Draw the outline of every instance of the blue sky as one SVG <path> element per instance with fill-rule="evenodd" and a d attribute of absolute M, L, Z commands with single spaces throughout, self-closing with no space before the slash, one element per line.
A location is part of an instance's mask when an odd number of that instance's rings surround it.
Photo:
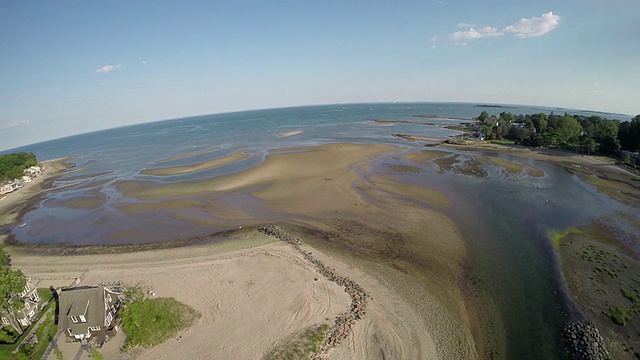
<path fill-rule="evenodd" d="M 0 6 L 0 150 L 73 134 L 143 122 L 228 111 L 313 104 L 388 101 L 452 101 L 532 104 L 632 114 L 640 114 L 640 0 L 582 0 L 521 2 L 496 0 L 391 1 L 214 1 L 1 1 Z"/>

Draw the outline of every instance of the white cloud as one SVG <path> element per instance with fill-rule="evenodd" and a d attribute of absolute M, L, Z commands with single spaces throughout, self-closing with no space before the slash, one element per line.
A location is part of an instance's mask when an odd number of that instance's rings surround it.
<path fill-rule="evenodd" d="M 559 24 L 561 17 L 550 12 L 544 14 L 540 17 L 533 17 L 529 19 L 525 18 L 520 19 L 515 25 L 510 25 L 503 29 L 504 32 L 514 33 L 515 36 L 522 38 L 539 37 L 555 29 Z"/>
<path fill-rule="evenodd" d="M 146 67 L 147 63 L 147 61 L 145 60 L 143 60 L 141 61 L 142 65 Z"/>
<path fill-rule="evenodd" d="M 449 35 L 448 37 L 453 40 L 468 39 L 476 39 L 486 37 L 495 37 L 505 35 L 501 32 L 496 29 L 497 28 L 487 26 L 488 27 L 477 28 L 479 29 L 471 28 L 466 31 L 457 31 Z"/>
<path fill-rule="evenodd" d="M 461 22 L 457 24 L 458 27 L 469 28 L 471 28 L 475 26 L 475 24 L 468 23 L 462 22 Z"/>
<path fill-rule="evenodd" d="M 528 38 L 541 36 L 555 29 L 559 24 L 561 17 L 551 12 L 542 14 L 540 17 L 524 18 L 520 19 L 516 24 L 507 26 L 499 31 L 496 27 L 487 26 L 475 29 L 472 24 L 462 23 L 456 24 L 460 27 L 470 27 L 468 31 L 457 31 L 448 35 L 448 39 L 458 42 L 458 40 L 469 40 L 490 37 L 498 37 L 510 33 L 519 38 Z"/>
<path fill-rule="evenodd" d="M 467 43 L 465 42 L 455 42 L 454 44 L 457 46 L 466 47 L 467 45 Z"/>
<path fill-rule="evenodd" d="M 30 124 L 30 120 L 13 120 L 15 121 L 11 121 L 0 123 L 0 129 L 13 128 L 13 127 L 26 126 Z"/>
<path fill-rule="evenodd" d="M 108 73 L 117 70 L 121 68 L 121 65 L 106 65 L 96 70 L 96 73 Z"/>

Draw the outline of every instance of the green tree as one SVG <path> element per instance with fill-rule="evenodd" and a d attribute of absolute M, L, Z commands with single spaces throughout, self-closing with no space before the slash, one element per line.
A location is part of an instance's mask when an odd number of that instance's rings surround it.
<path fill-rule="evenodd" d="M 621 123 L 619 127 L 618 134 L 618 138 L 621 144 L 621 149 L 632 151 L 636 151 L 640 149 L 640 115 L 636 115 L 631 121 L 626 121 Z"/>
<path fill-rule="evenodd" d="M 482 123 L 486 123 L 486 122 L 489 117 L 489 115 L 486 111 L 482 111 L 480 115 L 479 115 L 477 119 Z"/>
<path fill-rule="evenodd" d="M 584 152 L 588 155 L 589 155 L 596 150 L 596 145 L 597 145 L 594 139 L 590 137 L 584 136 L 580 138 L 580 146 Z"/>
<path fill-rule="evenodd" d="M 535 128 L 537 133 L 543 133 L 546 129 L 548 125 L 548 120 L 547 115 L 543 113 L 538 113 L 540 114 L 534 114 L 530 116 L 532 122 Z"/>
<path fill-rule="evenodd" d="M 619 153 L 621 149 L 621 146 L 620 141 L 615 137 L 607 136 L 600 139 L 599 151 L 605 154 L 610 154 L 610 155 Z"/>
<path fill-rule="evenodd" d="M 4 179 L 14 179 L 23 176 L 24 169 L 37 164 L 36 156 L 32 153 L 27 153 L 23 152 L 21 153 L 14 153 L 10 154 L 0 155 L 0 182 Z"/>
<path fill-rule="evenodd" d="M 564 116 L 560 116 L 555 119 L 556 121 L 557 139 L 559 144 L 564 145 L 569 145 L 577 141 L 579 136 L 582 131 L 582 127 L 575 117 L 565 114 Z"/>
<path fill-rule="evenodd" d="M 0 266 L 9 266 L 10 264 L 10 259 L 8 255 L 4 250 L 0 244 Z"/>
<path fill-rule="evenodd" d="M 26 285 L 26 281 L 21 270 L 13 270 L 7 266 L 0 266 L 0 310 L 10 311 L 11 309 L 18 310 L 22 308 L 23 304 L 21 300 L 17 295 L 21 293 Z"/>

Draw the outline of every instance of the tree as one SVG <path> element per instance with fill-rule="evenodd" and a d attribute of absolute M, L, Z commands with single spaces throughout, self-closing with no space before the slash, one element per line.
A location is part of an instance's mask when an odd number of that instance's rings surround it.
<path fill-rule="evenodd" d="M 640 149 L 640 115 L 636 115 L 631 121 L 626 121 L 620 124 L 618 132 L 618 138 L 621 144 L 621 148 L 627 150 L 632 151 L 636 151 Z"/>
<path fill-rule="evenodd" d="M 536 132 L 541 133 L 545 131 L 548 125 L 548 122 L 547 115 L 543 113 L 538 113 L 540 114 L 535 114 L 531 115 L 531 120 L 536 130 Z"/>
<path fill-rule="evenodd" d="M 584 136 L 580 138 L 580 145 L 583 151 L 588 155 L 589 155 L 596 150 L 596 143 L 594 139 L 590 137 L 586 136 Z"/>
<path fill-rule="evenodd" d="M 577 140 L 579 136 L 582 131 L 582 127 L 575 117 L 567 114 L 563 116 L 556 117 L 556 123 L 557 135 L 558 143 L 564 145 L 569 145 Z"/>
<path fill-rule="evenodd" d="M 8 255 L 4 250 L 0 244 L 0 266 L 6 266 L 10 265 L 10 259 Z"/>
<path fill-rule="evenodd" d="M 616 154 L 621 150 L 621 146 L 620 141 L 615 137 L 607 136 L 603 138 L 600 141 L 599 151 L 602 153 L 611 155 Z"/>
<path fill-rule="evenodd" d="M 0 182 L 4 179 L 14 179 L 23 176 L 23 170 L 32 166 L 37 165 L 37 161 L 36 156 L 32 153 L 27 153 L 23 152 L 21 153 L 15 153 L 3 155 L 0 155 Z"/>
<path fill-rule="evenodd" d="M 21 270 L 13 270 L 7 266 L 0 266 L 0 310 L 10 311 L 13 310 L 18 310 L 22 309 L 23 304 L 18 295 L 23 291 L 26 284 L 26 281 Z"/>
<path fill-rule="evenodd" d="M 482 111 L 480 115 L 479 115 L 477 119 L 482 123 L 486 123 L 486 122 L 489 117 L 489 115 L 486 111 Z"/>

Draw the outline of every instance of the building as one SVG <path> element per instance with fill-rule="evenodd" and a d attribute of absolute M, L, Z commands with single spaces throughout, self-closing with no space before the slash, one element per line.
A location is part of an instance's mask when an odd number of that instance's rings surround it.
<path fill-rule="evenodd" d="M 8 193 L 15 191 L 18 187 L 16 182 L 15 181 L 11 181 L 11 182 L 8 181 L 3 183 L 0 186 L 0 195 Z"/>
<path fill-rule="evenodd" d="M 83 341 L 94 340 L 101 344 L 110 336 L 114 335 L 118 328 L 118 312 L 121 306 L 120 294 L 103 286 L 92 287 L 87 286 L 63 290 L 59 295 L 59 312 L 58 322 L 60 327 L 69 339 L 79 341 Z"/>
<path fill-rule="evenodd" d="M 18 333 L 22 333 L 35 319 L 39 311 L 40 298 L 38 294 L 36 286 L 27 277 L 25 286 L 22 292 L 19 295 L 23 305 L 22 309 L 15 311 L 4 311 L 0 313 L 0 321 L 2 326 L 8 326 L 14 329 Z"/>
<path fill-rule="evenodd" d="M 34 177 L 40 174 L 41 172 L 41 168 L 38 166 L 32 166 L 24 170 L 24 174 L 29 176 Z"/>

